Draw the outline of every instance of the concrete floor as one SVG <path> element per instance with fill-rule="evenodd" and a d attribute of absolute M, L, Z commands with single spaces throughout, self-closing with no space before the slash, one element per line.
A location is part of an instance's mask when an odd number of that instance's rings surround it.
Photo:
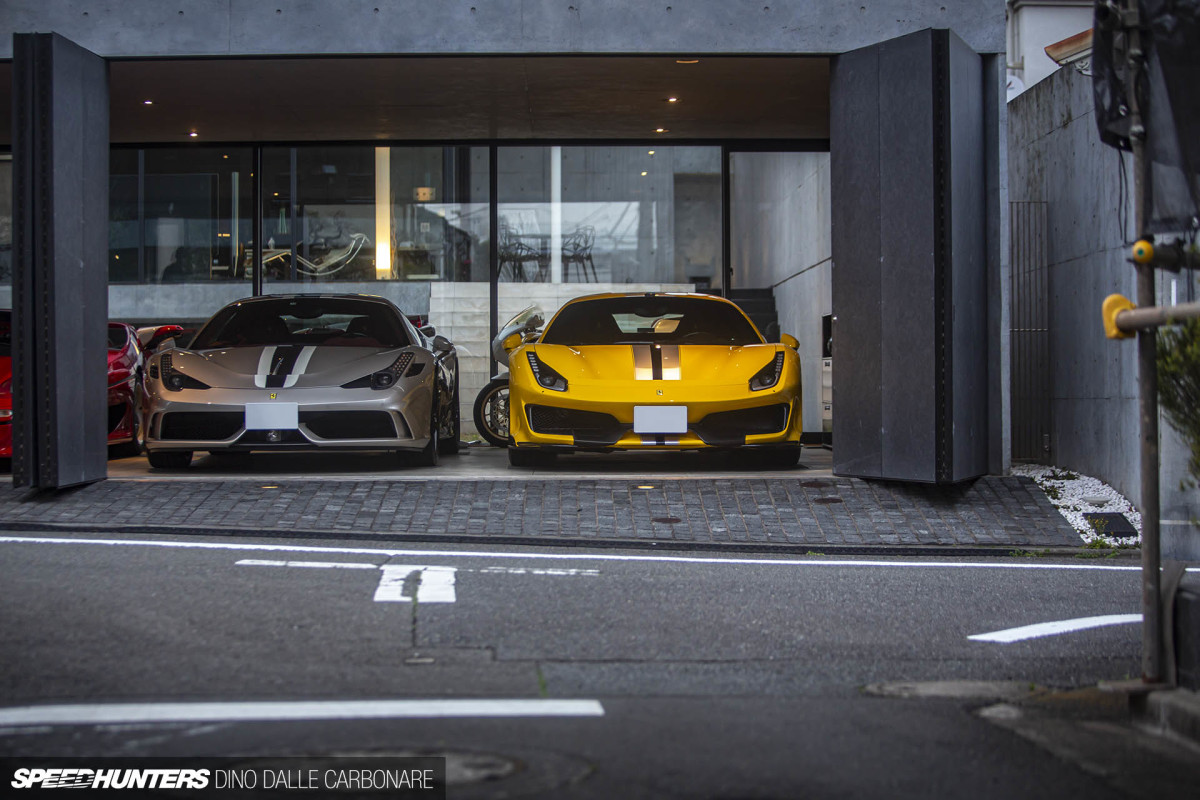
<path fill-rule="evenodd" d="M 437 468 L 414 467 L 391 453 L 258 453 L 242 456 L 199 456 L 184 470 L 152 470 L 144 456 L 109 460 L 108 469 L 109 480 L 236 480 L 261 481 L 265 478 L 281 480 L 489 480 L 522 479 L 559 480 L 602 479 L 627 480 L 648 474 L 660 479 L 753 477 L 815 477 L 832 475 L 832 451 L 824 447 L 805 447 L 796 468 L 768 470 L 706 458 L 695 452 L 677 453 L 640 452 L 633 454 L 578 453 L 561 456 L 549 467 L 531 469 L 510 467 L 505 449 L 472 445 L 454 456 L 443 456 Z"/>

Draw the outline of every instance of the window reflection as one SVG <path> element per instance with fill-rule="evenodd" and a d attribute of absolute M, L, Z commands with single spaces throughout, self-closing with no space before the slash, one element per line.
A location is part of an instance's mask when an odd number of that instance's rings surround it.
<path fill-rule="evenodd" d="M 720 286 L 720 148 L 608 146 L 578 147 L 501 147 L 498 158 L 499 190 L 498 272 L 500 282 L 582 283 L 688 283 L 702 289 Z"/>
<path fill-rule="evenodd" d="M 190 147 L 112 151 L 110 162 L 109 280 L 114 283 L 175 283 L 220 280 L 245 280 L 244 255 L 251 224 L 250 148 Z"/>
<path fill-rule="evenodd" d="M 312 282 L 347 281 L 487 281 L 489 273 L 487 265 L 488 213 L 487 192 L 488 170 L 486 148 L 328 146 L 264 149 L 264 278 L 273 281 Z"/>

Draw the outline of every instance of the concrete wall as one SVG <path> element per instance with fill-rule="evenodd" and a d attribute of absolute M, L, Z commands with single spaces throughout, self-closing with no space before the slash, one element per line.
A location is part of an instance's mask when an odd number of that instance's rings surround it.
<path fill-rule="evenodd" d="M 831 272 L 830 153 L 745 153 L 733 155 L 731 183 L 731 256 L 734 288 L 774 288 L 780 331 L 798 337 L 804 384 L 804 431 L 813 433 L 822 431 L 821 410 L 822 316 L 832 313 Z"/>
<path fill-rule="evenodd" d="M 0 7 L 0 58 L 11 58 L 11 32 L 56 31 L 95 53 L 107 57 L 298 54 L 710 53 L 835 54 L 929 27 L 951 27 L 977 52 L 997 53 L 1005 51 L 1005 8 L 998 0 L 958 0 L 933 4 L 924 0 L 857 0 L 848 3 L 823 0 L 663 0 L 653 5 L 642 0 L 387 0 L 123 0 L 104 4 L 85 0 L 6 0 Z"/>
<path fill-rule="evenodd" d="M 1054 464 L 1102 478 L 1138 504 L 1140 464 L 1136 354 L 1133 340 L 1111 341 L 1103 336 L 1100 309 L 1103 298 L 1115 292 L 1134 298 L 1136 278 L 1125 243 L 1135 235 L 1133 211 L 1128 189 L 1132 182 L 1132 160 L 1124 155 L 1124 183 L 1119 152 L 1100 143 L 1094 119 L 1091 80 L 1072 68 L 1063 68 L 1009 104 L 1009 192 L 1011 201 L 1043 201 L 1047 203 L 1050 312 L 1051 409 L 1051 459 Z M 1180 489 L 1188 452 L 1174 430 L 1163 420 L 1161 424 L 1161 497 L 1164 555 L 1191 547 L 1200 558 L 1200 535 L 1186 521 L 1200 515 L 1200 491 Z M 1169 301 L 1172 280 L 1176 281 L 1176 295 L 1183 298 L 1187 290 L 1182 277 L 1159 273 L 1160 302 Z"/>

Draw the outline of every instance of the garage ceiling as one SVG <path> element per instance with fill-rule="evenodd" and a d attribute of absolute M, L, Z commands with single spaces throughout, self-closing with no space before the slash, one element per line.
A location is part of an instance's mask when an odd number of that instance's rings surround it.
<path fill-rule="evenodd" d="M 586 139 L 828 139 L 829 95 L 829 59 L 821 57 L 701 57 L 693 64 L 675 56 L 609 56 L 359 57 L 111 61 L 111 136 L 113 143 L 377 140 Z M 11 64 L 0 64 L 0 111 L 6 144 L 10 139 Z"/>

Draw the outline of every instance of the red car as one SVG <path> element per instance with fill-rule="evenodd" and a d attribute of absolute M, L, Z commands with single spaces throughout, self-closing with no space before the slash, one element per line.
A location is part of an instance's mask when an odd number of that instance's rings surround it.
<path fill-rule="evenodd" d="M 132 449 L 138 450 L 141 444 L 140 417 L 142 356 L 133 327 L 123 323 L 108 323 L 108 445 L 132 444 Z M 11 347 L 11 310 L 0 310 L 0 458 L 12 458 L 12 370 Z"/>

